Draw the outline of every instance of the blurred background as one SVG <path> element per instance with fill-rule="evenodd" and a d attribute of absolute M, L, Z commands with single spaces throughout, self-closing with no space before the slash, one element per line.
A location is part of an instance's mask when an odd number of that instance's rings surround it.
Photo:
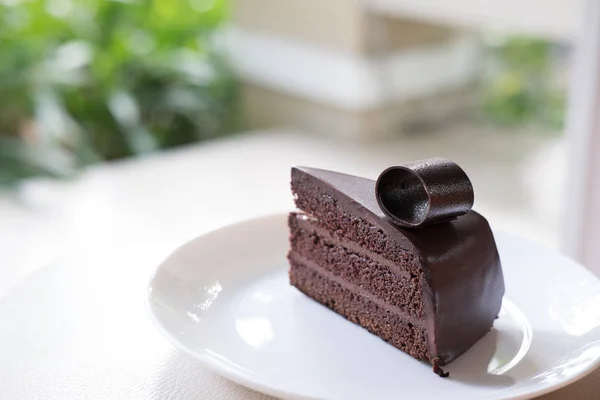
<path fill-rule="evenodd" d="M 157 244 L 169 248 L 206 231 L 241 219 L 291 208 L 288 179 L 291 164 L 306 164 L 375 178 L 387 166 L 431 156 L 449 157 L 465 168 L 476 186 L 476 207 L 496 226 L 556 247 L 565 181 L 565 142 L 563 135 L 567 82 L 582 7 L 577 0 L 526 0 L 500 2 L 421 0 L 146 0 L 0 0 L 0 270 L 5 288 L 32 269 L 74 252 L 117 251 L 128 246 Z"/>

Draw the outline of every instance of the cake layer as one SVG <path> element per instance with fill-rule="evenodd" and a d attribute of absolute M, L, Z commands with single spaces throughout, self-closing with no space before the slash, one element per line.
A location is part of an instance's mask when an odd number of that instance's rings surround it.
<path fill-rule="evenodd" d="M 361 326 L 390 344 L 418 359 L 425 360 L 430 360 L 431 356 L 428 349 L 427 336 L 425 329 L 406 320 L 404 316 L 393 312 L 379 305 L 367 296 L 354 293 L 315 268 L 308 267 L 306 262 L 302 262 L 294 258 L 290 258 L 290 282 L 303 293 L 349 320 Z"/>
<path fill-rule="evenodd" d="M 423 306 L 422 287 L 418 277 L 412 276 L 392 262 L 358 247 L 349 242 L 339 243 L 331 236 L 318 227 L 315 223 L 301 218 L 304 216 L 293 213 L 289 217 L 291 252 L 299 255 L 318 264 L 319 268 L 352 285 L 360 288 L 376 298 L 397 308 L 411 317 L 412 322 L 423 321 L 425 315 Z"/>
<path fill-rule="evenodd" d="M 355 253 L 364 255 L 378 263 L 389 268 L 392 272 L 400 277 L 411 278 L 417 278 L 417 275 L 412 274 L 400 264 L 382 256 L 345 238 L 337 236 L 335 233 L 330 233 L 327 229 L 320 225 L 319 221 L 317 218 L 298 212 L 291 212 L 288 218 L 288 226 L 292 229 L 303 229 L 313 232 L 317 235 L 326 239 L 327 241 L 336 243 Z"/>
<path fill-rule="evenodd" d="M 382 229 L 357 216 L 352 214 L 336 200 L 325 193 L 306 176 L 299 174 L 292 182 L 292 191 L 297 194 L 296 205 L 299 209 L 319 220 L 320 225 L 337 236 L 353 242 L 366 249 L 403 266 L 411 275 L 422 277 L 423 271 L 420 267 L 420 263 L 410 251 L 399 246 L 397 242 L 390 240 Z"/>

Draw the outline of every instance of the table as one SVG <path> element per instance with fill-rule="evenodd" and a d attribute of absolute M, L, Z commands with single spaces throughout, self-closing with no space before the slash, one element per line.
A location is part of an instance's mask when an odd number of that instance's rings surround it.
<path fill-rule="evenodd" d="M 515 137 L 506 138 L 512 143 L 510 152 L 497 152 L 504 140 L 461 129 L 462 138 L 437 136 L 432 139 L 405 138 L 398 142 L 375 145 L 355 145 L 324 141 L 298 132 L 282 131 L 255 133 L 173 151 L 150 157 L 94 167 L 74 182 L 62 183 L 34 182 L 24 188 L 22 195 L 25 204 L 17 205 L 5 196 L 0 201 L 0 285 L 0 399 L 232 399 L 264 400 L 269 398 L 227 381 L 205 370 L 187 356 L 172 348 L 151 325 L 145 311 L 145 286 L 154 269 L 174 248 L 197 235 L 238 220 L 290 209 L 292 205 L 288 185 L 288 166 L 298 163 L 342 170 L 372 177 L 391 163 L 423 157 L 434 151 L 455 160 L 469 170 L 479 195 L 476 205 L 496 225 L 552 243 L 552 235 L 544 236 L 547 229 L 536 224 L 528 208 L 517 209 L 514 204 L 526 203 L 514 184 L 514 170 L 508 167 L 534 147 L 523 137 L 522 150 L 514 151 Z M 600 371 L 579 382 L 540 399 L 592 400 L 600 391 Z M 473 147 L 480 148 L 479 158 L 486 158 L 486 169 L 477 168 Z M 497 189 L 500 181 L 512 188 L 510 196 Z M 471 148 L 466 150 L 461 140 L 469 141 Z"/>

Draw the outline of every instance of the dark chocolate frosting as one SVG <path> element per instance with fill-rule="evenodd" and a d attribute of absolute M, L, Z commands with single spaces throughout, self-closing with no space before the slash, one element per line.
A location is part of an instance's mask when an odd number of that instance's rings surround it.
<path fill-rule="evenodd" d="M 422 267 L 427 278 L 423 286 L 428 342 L 431 354 L 438 359 L 430 361 L 436 365 L 444 365 L 459 356 L 488 332 L 499 312 L 504 291 L 504 284 L 500 261 L 493 235 L 487 220 L 476 212 L 471 210 L 451 221 L 439 223 L 418 229 L 406 229 L 398 226 L 383 213 L 376 200 L 375 181 L 345 174 L 305 167 L 297 167 L 292 170 L 292 174 L 308 174 L 316 184 L 333 191 L 335 199 L 353 214 L 382 229 L 389 238 L 420 259 Z"/>

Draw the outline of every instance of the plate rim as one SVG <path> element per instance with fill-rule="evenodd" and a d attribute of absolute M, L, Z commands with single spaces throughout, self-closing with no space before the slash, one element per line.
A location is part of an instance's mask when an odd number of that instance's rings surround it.
<path fill-rule="evenodd" d="M 152 283 L 159 272 L 167 265 L 172 256 L 183 249 L 208 236 L 216 235 L 230 229 L 249 224 L 264 223 L 269 220 L 280 220 L 287 219 L 288 213 L 280 212 L 266 214 L 237 221 L 203 233 L 187 241 L 173 249 L 158 265 L 154 267 L 146 285 L 145 298 L 145 306 L 147 314 L 153 325 L 160 333 L 173 347 L 198 361 L 210 371 L 235 383 L 264 394 L 277 397 L 283 396 L 288 399 L 301 400 L 330 400 L 325 398 L 313 397 L 290 392 L 282 388 L 270 385 L 265 385 L 248 378 L 235 369 L 220 361 L 209 354 L 200 354 L 191 350 L 180 341 L 175 338 L 163 325 L 153 309 L 153 298 Z M 541 396 L 559 390 L 584 378 L 596 370 L 600 368 L 600 356 L 583 369 L 568 377 L 550 384 L 545 385 L 538 390 L 524 393 L 505 396 L 500 395 L 509 387 L 498 391 L 496 396 L 487 397 L 481 400 L 526 400 Z M 516 238 L 519 240 L 531 243 L 538 247 L 542 247 L 560 257 L 571 261 L 584 273 L 600 282 L 599 278 L 583 265 L 550 246 L 502 229 L 495 229 L 491 226 L 494 236 L 498 233 Z"/>

